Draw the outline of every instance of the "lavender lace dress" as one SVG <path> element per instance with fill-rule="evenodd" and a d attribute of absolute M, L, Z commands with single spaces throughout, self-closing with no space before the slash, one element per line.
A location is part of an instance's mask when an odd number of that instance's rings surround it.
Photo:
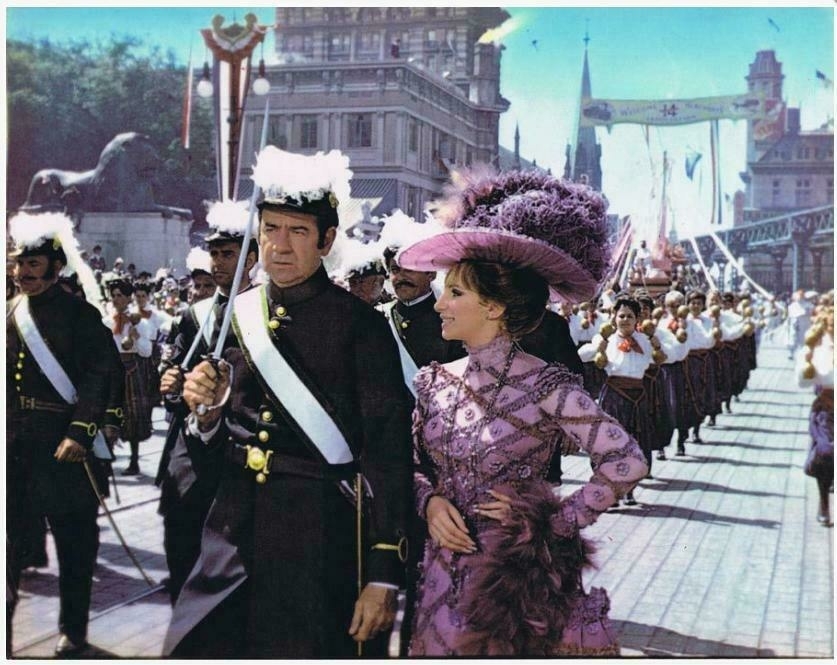
<path fill-rule="evenodd" d="M 503 335 L 485 346 L 468 349 L 468 357 L 443 366 L 435 362 L 421 370 L 415 379 L 419 399 L 414 414 L 414 451 L 417 467 L 414 479 L 418 512 L 423 518 L 429 497 L 440 494 L 459 509 L 479 550 L 473 554 L 455 553 L 428 540 L 425 544 L 410 651 L 410 656 L 529 656 L 618 654 L 618 648 L 606 620 L 609 603 L 605 590 L 593 588 L 588 595 L 581 586 L 581 569 L 588 564 L 589 547 L 578 533 L 644 477 L 646 468 L 641 449 L 616 421 L 601 411 L 562 365 L 549 365 L 521 350 Z M 589 482 L 564 498 L 555 495 L 544 479 L 561 430 L 590 455 L 593 475 Z M 513 496 L 513 518 L 505 524 L 475 514 L 474 504 L 493 500 L 489 488 Z"/>

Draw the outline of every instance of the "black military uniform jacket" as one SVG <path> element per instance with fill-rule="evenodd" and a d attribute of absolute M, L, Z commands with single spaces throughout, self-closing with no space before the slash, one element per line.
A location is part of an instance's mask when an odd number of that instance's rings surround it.
<path fill-rule="evenodd" d="M 218 491 L 204 526 L 201 556 L 177 602 L 163 652 L 168 654 L 200 621 L 226 600 L 233 602 L 235 590 L 247 580 L 245 609 L 234 614 L 240 624 L 211 631 L 208 640 L 243 640 L 243 657 L 351 657 L 356 649 L 347 632 L 357 594 L 355 509 L 341 491 L 338 479 L 352 480 L 352 472 L 330 466 L 285 416 L 242 348 L 229 346 L 223 356 L 232 366 L 233 382 L 223 424 L 209 445 L 224 448 L 226 459 Z M 303 283 L 286 289 L 266 285 L 272 342 L 313 393 L 333 415 L 371 489 L 364 520 L 366 536 L 362 548 L 366 580 L 398 584 L 404 571 L 394 550 L 372 548 L 377 544 L 395 544 L 403 536 L 405 517 L 411 498 L 410 424 L 412 400 L 403 382 L 395 341 L 378 311 L 331 282 L 323 268 Z M 261 485 L 243 462 L 245 444 L 272 451 L 277 462 Z"/>
<path fill-rule="evenodd" d="M 436 302 L 436 296 L 432 293 L 420 302 L 413 305 L 407 305 L 397 300 L 390 311 L 391 320 L 390 325 L 394 322 L 407 350 L 419 368 L 429 365 L 431 361 L 447 363 L 465 356 L 466 352 L 461 342 L 445 340 L 441 335 L 441 321 L 439 315 L 434 309 Z"/>
<path fill-rule="evenodd" d="M 96 500 L 82 464 L 55 461 L 54 454 L 62 438 L 71 438 L 89 449 L 99 426 L 104 420 L 111 384 L 111 363 L 102 358 L 102 349 L 113 346 L 111 335 L 102 322 L 100 312 L 87 302 L 66 292 L 57 284 L 42 293 L 28 298 L 31 315 L 41 335 L 72 382 L 78 394 L 78 403 L 70 405 L 63 400 L 30 354 L 15 325 L 13 311 L 20 304 L 22 296 L 9 301 L 7 315 L 7 492 L 24 492 L 42 513 L 68 512 Z"/>

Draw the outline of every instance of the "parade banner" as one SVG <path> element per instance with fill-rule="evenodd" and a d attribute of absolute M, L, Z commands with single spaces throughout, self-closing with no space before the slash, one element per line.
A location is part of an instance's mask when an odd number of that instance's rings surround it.
<path fill-rule="evenodd" d="M 581 99 L 580 126 L 609 126 L 620 123 L 651 125 L 681 125 L 720 119 L 760 119 L 768 115 L 763 93 L 753 93 L 737 95 L 675 100 L 615 100 L 588 98 Z"/>
<path fill-rule="evenodd" d="M 776 141 L 783 135 L 785 124 L 785 104 L 779 100 L 767 100 L 765 117 L 754 123 L 753 128 L 753 138 L 757 141 Z"/>

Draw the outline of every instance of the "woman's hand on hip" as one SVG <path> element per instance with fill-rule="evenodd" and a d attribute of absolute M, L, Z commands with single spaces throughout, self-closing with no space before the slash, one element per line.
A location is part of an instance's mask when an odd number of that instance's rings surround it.
<path fill-rule="evenodd" d="M 460 513 L 452 503 L 442 496 L 434 495 L 428 501 L 426 513 L 429 534 L 435 543 L 454 552 L 465 553 L 472 553 L 476 551 L 476 543 L 471 539 L 466 525 Z"/>
<path fill-rule="evenodd" d="M 494 490 L 489 490 L 489 492 L 497 501 L 477 504 L 475 512 L 485 517 L 499 521 L 504 524 L 507 523 L 511 515 L 511 498 Z"/>

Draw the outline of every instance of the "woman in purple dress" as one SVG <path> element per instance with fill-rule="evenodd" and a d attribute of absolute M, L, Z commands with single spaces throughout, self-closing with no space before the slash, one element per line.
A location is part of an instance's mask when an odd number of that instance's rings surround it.
<path fill-rule="evenodd" d="M 607 268 L 604 200 L 592 190 L 539 172 L 474 173 L 457 175 L 457 186 L 434 214 L 453 230 L 412 245 L 400 254 L 399 264 L 417 270 L 448 269 L 444 292 L 437 303 L 444 338 L 464 341 L 468 356 L 448 364 L 430 363 L 414 379 L 418 395 L 414 416 L 415 484 L 418 513 L 427 520 L 430 538 L 425 543 L 410 650 L 410 656 L 535 656 L 616 654 L 619 650 L 607 621 L 608 597 L 602 588 L 584 592 L 580 576 L 592 550 L 579 533 L 644 477 L 648 469 L 638 444 L 582 390 L 579 380 L 559 364 L 549 364 L 522 351 L 515 340 L 538 325 L 550 295 L 569 303 L 588 300 Z M 564 497 L 545 480 L 561 432 L 592 457 L 593 477 L 579 489 Z"/>

